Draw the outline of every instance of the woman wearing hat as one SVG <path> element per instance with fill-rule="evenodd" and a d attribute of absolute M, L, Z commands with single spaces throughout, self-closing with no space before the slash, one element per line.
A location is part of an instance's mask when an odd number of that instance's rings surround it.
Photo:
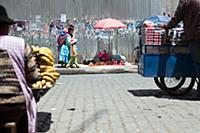
<path fill-rule="evenodd" d="M 0 120 L 0 124 L 10 122 L 16 122 L 17 126 L 17 131 L 20 133 L 35 133 L 36 131 L 35 126 L 36 128 L 36 103 L 32 93 L 32 91 L 28 84 L 30 81 L 38 78 L 38 75 L 36 71 L 36 67 L 35 62 L 31 53 L 31 48 L 27 45 L 25 45 L 24 39 L 12 36 L 8 36 L 9 30 L 9 26 L 16 22 L 8 17 L 6 10 L 3 6 L 0 5 L 0 67 Z M 5 129 L 0 128 L 0 132 L 5 132 Z M 27 78 L 25 77 L 29 77 L 29 81 Z"/>
<path fill-rule="evenodd" d="M 63 43 L 59 51 L 60 51 L 59 54 L 59 62 L 61 65 L 61 67 L 66 67 L 66 64 L 69 62 L 70 58 L 70 51 L 71 39 L 73 36 L 74 29 L 74 25 L 70 24 L 67 26 L 68 28 L 66 32 L 66 28 L 63 32 L 62 30 L 62 36 L 63 37 L 59 38 L 63 40 Z"/>

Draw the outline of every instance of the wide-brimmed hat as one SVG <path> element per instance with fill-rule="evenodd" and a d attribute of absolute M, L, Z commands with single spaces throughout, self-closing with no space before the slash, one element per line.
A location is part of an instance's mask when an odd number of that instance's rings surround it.
<path fill-rule="evenodd" d="M 4 8 L 1 4 L 0 7 L 0 23 L 4 23 L 10 25 L 11 25 L 16 23 L 17 22 L 9 18 L 6 10 L 5 7 Z"/>

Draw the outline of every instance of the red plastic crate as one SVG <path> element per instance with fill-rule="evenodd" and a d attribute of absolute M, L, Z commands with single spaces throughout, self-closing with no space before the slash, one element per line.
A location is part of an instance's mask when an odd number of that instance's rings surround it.
<path fill-rule="evenodd" d="M 142 33 L 141 31 L 142 39 L 141 37 L 142 41 L 142 44 L 145 45 L 162 45 L 163 42 L 164 44 L 164 38 L 165 40 L 164 35 L 164 34 L 162 30 L 163 29 L 151 27 L 149 28 L 142 28 Z"/>

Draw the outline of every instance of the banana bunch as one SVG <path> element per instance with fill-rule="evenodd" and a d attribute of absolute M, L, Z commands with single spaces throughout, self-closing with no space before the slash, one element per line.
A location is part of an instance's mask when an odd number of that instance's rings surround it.
<path fill-rule="evenodd" d="M 32 85 L 33 88 L 38 89 L 38 88 L 41 89 L 50 88 L 54 85 L 56 81 L 60 76 L 60 75 L 55 69 L 53 66 L 49 66 L 41 65 L 36 69 L 40 72 L 41 78 L 41 79 Z"/>
<path fill-rule="evenodd" d="M 45 47 L 32 46 L 32 52 L 36 59 L 37 66 L 37 70 L 40 74 L 41 75 L 41 79 L 35 83 L 33 85 L 32 83 L 32 88 L 37 89 L 41 89 L 50 88 L 54 85 L 56 81 L 60 76 L 60 75 L 55 69 L 54 65 L 55 63 L 52 52 L 51 51 L 49 48 Z"/>
<path fill-rule="evenodd" d="M 32 46 L 32 52 L 35 56 L 36 55 L 37 60 L 35 60 L 39 63 L 37 64 L 51 66 L 55 64 L 55 63 L 52 52 L 51 51 L 49 48 L 45 47 Z"/>

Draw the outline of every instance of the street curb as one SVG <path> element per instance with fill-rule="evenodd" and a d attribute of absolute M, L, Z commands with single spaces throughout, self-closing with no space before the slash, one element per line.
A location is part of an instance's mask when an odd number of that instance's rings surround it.
<path fill-rule="evenodd" d="M 137 68 L 130 68 L 132 67 L 126 68 L 127 67 L 121 68 L 99 68 L 92 67 L 88 68 L 56 68 L 57 71 L 62 75 L 67 75 L 82 74 L 107 74 L 122 73 L 137 73 L 137 71 L 138 73 Z"/>

